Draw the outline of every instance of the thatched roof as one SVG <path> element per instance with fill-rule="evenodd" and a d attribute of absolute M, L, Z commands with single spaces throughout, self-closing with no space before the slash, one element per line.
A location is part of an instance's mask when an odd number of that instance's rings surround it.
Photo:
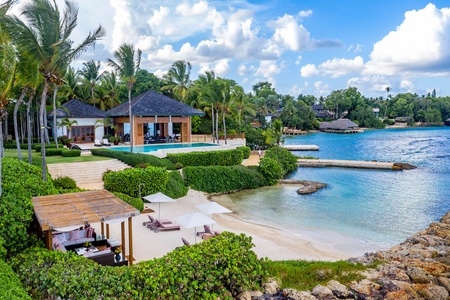
<path fill-rule="evenodd" d="M 320 129 L 344 130 L 348 130 L 359 129 L 359 126 L 355 123 L 348 119 L 340 119 L 330 122 L 321 122 L 320 125 Z"/>
<path fill-rule="evenodd" d="M 73 99 L 63 104 L 60 108 L 57 108 L 56 113 L 57 118 L 62 118 L 66 117 L 71 118 L 106 118 L 107 114 L 103 111 L 89 104 L 77 99 Z M 53 110 L 48 115 L 48 117 L 53 118 Z"/>
<path fill-rule="evenodd" d="M 193 108 L 179 101 L 150 90 L 140 95 L 135 97 L 131 100 L 132 110 L 132 115 L 145 116 L 200 116 L 205 114 L 201 111 Z M 126 102 L 113 108 L 106 112 L 109 116 L 115 117 L 122 116 L 128 116 L 129 112 L 129 105 L 127 100 Z"/>
<path fill-rule="evenodd" d="M 111 193 L 105 190 L 94 190 L 85 192 L 53 195 L 32 197 L 32 202 L 34 206 L 34 210 L 37 218 L 43 231 L 52 230 L 56 228 L 61 228 L 73 226 L 81 226 L 86 224 L 117 219 L 133 217 L 141 214 L 137 209 L 123 201 Z"/>

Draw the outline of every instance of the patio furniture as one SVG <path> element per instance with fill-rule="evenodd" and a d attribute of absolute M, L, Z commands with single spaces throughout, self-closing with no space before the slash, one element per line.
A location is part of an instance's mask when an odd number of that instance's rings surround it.
<path fill-rule="evenodd" d="M 99 147 L 103 146 L 101 142 L 99 141 L 101 140 L 95 140 L 94 146 Z"/>
<path fill-rule="evenodd" d="M 109 143 L 108 139 L 103 139 L 102 144 L 104 146 L 111 146 L 111 143 Z"/>
<path fill-rule="evenodd" d="M 156 225 L 154 229 L 152 230 L 156 233 L 158 233 L 160 231 L 165 231 L 180 230 L 180 226 L 179 225 L 171 224 L 166 224 L 160 223 L 157 219 L 156 221 Z"/>

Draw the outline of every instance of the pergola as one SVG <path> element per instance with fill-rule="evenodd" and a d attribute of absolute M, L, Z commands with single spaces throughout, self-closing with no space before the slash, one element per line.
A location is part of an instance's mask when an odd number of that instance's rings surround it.
<path fill-rule="evenodd" d="M 101 232 L 104 236 L 104 225 L 106 222 L 106 238 L 109 238 L 109 222 L 113 223 L 117 221 L 121 222 L 121 228 L 122 250 L 125 256 L 125 220 L 128 220 L 128 231 L 129 263 L 133 264 L 132 222 L 132 217 L 136 216 L 140 214 L 139 210 L 126 203 L 111 193 L 105 190 L 94 190 L 94 191 L 33 197 L 32 202 L 34 206 L 34 211 L 41 229 L 45 234 L 46 247 L 52 250 L 52 231 L 57 229 L 77 226 L 81 226 L 93 223 L 101 222 Z"/>

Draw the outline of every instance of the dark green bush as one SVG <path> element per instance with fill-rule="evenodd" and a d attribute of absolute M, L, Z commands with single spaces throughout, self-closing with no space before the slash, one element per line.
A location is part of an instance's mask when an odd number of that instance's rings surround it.
<path fill-rule="evenodd" d="M 189 186 L 193 189 L 209 193 L 225 192 L 243 189 L 260 187 L 266 185 L 266 178 L 254 168 L 250 168 L 242 166 L 233 166 L 229 167 L 217 166 L 210 166 L 208 167 L 185 167 L 183 170 L 183 177 L 187 186 Z"/>
<path fill-rule="evenodd" d="M 164 167 L 170 170 L 174 170 L 175 168 L 173 163 L 167 159 L 162 159 L 155 156 L 146 154 L 138 153 L 132 153 L 120 151 L 116 151 L 105 149 L 97 148 L 99 149 L 91 149 L 91 153 L 94 155 L 109 157 L 117 159 L 129 165 L 134 167 L 142 163 L 151 165 L 157 167 Z"/>
<path fill-rule="evenodd" d="M 176 199 L 184 196 L 187 195 L 188 190 L 189 190 L 187 186 L 185 185 L 181 175 L 180 172 L 176 171 L 171 171 L 173 172 L 169 172 L 168 180 L 164 193 L 165 194 L 170 197 Z"/>
<path fill-rule="evenodd" d="M 4 261 L 0 260 L 0 299 L 4 299 L 19 300 L 23 299 L 26 300 L 31 300 L 32 298 L 30 297 L 22 286 L 20 281 L 18 277 L 11 268 L 11 267 L 7 265 Z"/>
<path fill-rule="evenodd" d="M 391 119 L 387 118 L 386 117 L 383 121 L 383 123 L 387 124 L 388 125 L 394 125 L 395 123 L 395 121 Z"/>
<path fill-rule="evenodd" d="M 75 180 L 67 176 L 60 176 L 62 177 L 58 177 L 52 181 L 55 187 L 61 190 L 67 190 L 76 189 L 78 188 L 76 184 Z"/>
<path fill-rule="evenodd" d="M 104 184 L 104 188 L 109 191 L 123 193 L 133 197 L 140 197 L 140 195 L 138 194 L 145 195 L 153 194 L 164 190 L 168 180 L 168 173 L 164 168 L 154 167 L 149 167 L 145 168 L 130 168 L 115 172 L 106 172 L 103 174 Z"/>
<path fill-rule="evenodd" d="M 39 143 L 35 144 L 33 144 L 32 147 L 36 152 L 41 152 L 41 144 Z M 50 145 L 45 144 L 45 149 L 56 149 L 56 145 L 51 143 Z M 61 144 L 60 147 L 61 149 Z"/>
<path fill-rule="evenodd" d="M 288 173 L 293 171 L 297 169 L 298 165 L 297 164 L 297 160 L 298 158 L 287 150 L 287 149 L 276 146 L 274 146 L 269 149 L 265 151 L 265 153 L 264 157 L 266 158 L 270 158 L 275 160 L 279 162 L 282 167 L 283 171 L 283 176 Z"/>
<path fill-rule="evenodd" d="M 222 150 L 214 151 L 196 152 L 184 153 L 168 154 L 167 158 L 174 163 L 179 163 L 185 166 L 226 166 L 241 165 L 243 158 L 243 151 L 236 149 L 230 150 Z"/>
<path fill-rule="evenodd" d="M 81 155 L 81 150 L 75 150 L 77 149 L 71 150 L 64 149 L 62 152 L 62 156 L 65 157 L 77 157 Z"/>
<path fill-rule="evenodd" d="M 62 155 L 63 149 L 64 148 L 55 149 L 57 148 L 46 148 L 45 151 L 46 156 L 53 156 Z"/>
<path fill-rule="evenodd" d="M 276 160 L 271 158 L 266 157 L 262 157 L 260 161 L 259 166 L 259 170 L 261 174 L 265 176 L 265 178 L 267 178 L 268 183 L 273 185 L 277 183 L 277 180 L 283 178 L 284 172 L 281 164 Z"/>
<path fill-rule="evenodd" d="M 246 159 L 250 157 L 251 152 L 251 148 L 246 146 L 239 146 L 241 147 L 237 147 L 236 149 L 241 150 L 243 154 L 243 159 Z"/>
<path fill-rule="evenodd" d="M 257 258 L 256 254 L 251 250 L 253 245 L 251 237 L 225 232 L 219 236 L 189 247 L 183 247 L 167 254 L 161 258 L 155 259 L 124 268 L 114 268 L 102 266 L 84 257 L 69 253 L 35 248 L 12 259 L 11 265 L 21 281 L 30 292 L 33 298 L 40 299 L 137 299 L 232 299 L 242 290 L 254 290 L 260 288 L 267 277 L 266 260 Z"/>
<path fill-rule="evenodd" d="M 132 197 L 128 195 L 122 193 L 116 192 L 112 193 L 125 202 L 131 205 L 140 211 L 142 211 L 144 208 L 144 204 L 142 199 L 140 198 Z"/>
<path fill-rule="evenodd" d="M 7 149 L 17 149 L 17 146 L 15 142 L 14 143 L 10 143 L 10 142 L 8 143 L 4 143 L 4 148 Z M 24 143 L 22 144 L 21 142 L 20 147 L 20 149 L 25 150 L 29 149 L 28 148 L 28 144 Z"/>

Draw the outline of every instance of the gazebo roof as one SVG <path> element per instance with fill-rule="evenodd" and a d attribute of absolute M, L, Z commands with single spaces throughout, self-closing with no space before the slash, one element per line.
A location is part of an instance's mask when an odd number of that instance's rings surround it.
<path fill-rule="evenodd" d="M 162 94 L 160 94 L 149 89 L 148 91 L 131 99 L 132 115 L 145 116 L 200 116 L 205 114 L 201 111 L 193 108 L 176 100 Z M 129 112 L 129 103 L 127 101 L 117 106 L 106 112 L 110 116 L 114 117 L 123 116 L 128 116 Z"/>
<path fill-rule="evenodd" d="M 81 225 L 118 219 L 133 217 L 140 214 L 139 210 L 126 203 L 111 193 L 105 190 L 93 190 L 84 192 L 32 197 L 32 202 L 34 206 L 34 210 L 43 232 L 57 228 L 61 228 Z"/>
<path fill-rule="evenodd" d="M 320 129 L 328 129 L 341 130 L 356 129 L 360 127 L 355 123 L 352 121 L 348 119 L 337 119 L 339 120 L 335 120 L 330 123 L 328 122 L 321 122 L 320 125 Z"/>
<path fill-rule="evenodd" d="M 61 107 L 56 109 L 56 114 L 57 118 L 62 118 L 66 117 L 71 118 L 106 118 L 107 114 L 103 111 L 89 104 L 77 99 L 73 99 L 61 105 Z M 48 115 L 48 117 L 53 118 L 53 110 Z"/>

